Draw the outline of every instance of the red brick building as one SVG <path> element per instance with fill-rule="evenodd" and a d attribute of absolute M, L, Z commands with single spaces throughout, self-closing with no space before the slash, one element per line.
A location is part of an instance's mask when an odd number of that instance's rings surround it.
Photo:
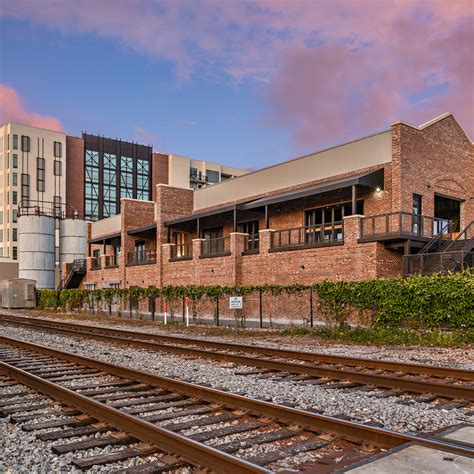
<path fill-rule="evenodd" d="M 461 253 L 463 265 L 471 263 L 474 225 L 463 231 L 474 220 L 474 164 L 473 143 L 453 116 L 446 114 L 420 126 L 397 122 L 386 131 L 244 175 L 230 180 L 194 191 L 162 184 L 157 185 L 153 201 L 122 200 L 121 214 L 89 225 L 87 271 L 81 285 L 88 287 L 213 284 L 309 283 L 324 279 L 356 280 L 399 275 L 410 262 L 404 255 L 416 255 L 429 244 L 431 251 L 448 247 Z"/>

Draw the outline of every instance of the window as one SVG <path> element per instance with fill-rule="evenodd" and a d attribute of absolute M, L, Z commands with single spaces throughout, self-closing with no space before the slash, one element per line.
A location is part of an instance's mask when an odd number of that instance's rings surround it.
<path fill-rule="evenodd" d="M 136 253 L 144 253 L 146 249 L 145 241 L 136 241 L 135 244 L 135 249 Z"/>
<path fill-rule="evenodd" d="M 95 151 L 86 150 L 85 155 L 85 217 L 94 220 L 99 219 L 99 153 Z"/>
<path fill-rule="evenodd" d="M 13 247 L 12 248 L 12 257 L 15 261 L 17 258 L 17 247 L 15 246 Z"/>
<path fill-rule="evenodd" d="M 54 160 L 54 168 L 53 166 L 54 171 L 54 175 L 57 176 L 61 176 L 62 174 L 62 162 L 58 160 Z"/>
<path fill-rule="evenodd" d="M 412 209 L 413 216 L 412 221 L 412 232 L 414 235 L 418 235 L 422 234 L 422 196 L 417 194 L 413 194 Z"/>
<path fill-rule="evenodd" d="M 100 258 L 100 250 L 98 249 L 94 250 L 93 251 L 93 258 L 97 258 L 96 259 Z"/>
<path fill-rule="evenodd" d="M 3 247 L 0 247 L 0 257 L 3 257 Z"/>
<path fill-rule="evenodd" d="M 21 140 L 21 150 L 25 152 L 30 152 L 30 137 L 28 136 L 22 135 Z"/>
<path fill-rule="evenodd" d="M 212 170 L 206 170 L 207 181 L 210 183 L 216 183 L 220 182 L 220 174 L 218 171 Z"/>
<path fill-rule="evenodd" d="M 30 175 L 28 174 L 22 173 L 21 176 L 21 196 L 22 200 L 26 200 L 30 198 Z"/>
<path fill-rule="evenodd" d="M 15 208 L 13 211 L 12 209 L 12 221 L 13 223 L 17 223 L 18 217 L 18 212 Z"/>
<path fill-rule="evenodd" d="M 0 229 L 0 242 L 3 242 L 3 229 Z"/>
<path fill-rule="evenodd" d="M 117 158 L 115 154 L 105 153 L 104 152 L 103 161 L 103 217 L 108 217 L 117 214 L 117 183 L 116 174 Z"/>
<path fill-rule="evenodd" d="M 17 169 L 18 167 L 18 154 L 14 153 L 13 152 L 12 159 L 12 165 L 14 169 Z"/>
<path fill-rule="evenodd" d="M 17 173 L 13 173 L 12 176 L 12 186 L 17 186 L 18 182 L 18 175 Z"/>
<path fill-rule="evenodd" d="M 12 143 L 12 147 L 15 151 L 16 150 L 18 149 L 18 135 L 14 134 L 13 136 Z"/>
<path fill-rule="evenodd" d="M 37 158 L 37 191 L 40 192 L 44 192 L 45 190 L 45 159 L 43 158 Z"/>
<path fill-rule="evenodd" d="M 149 161 L 140 159 L 137 159 L 137 199 L 149 200 L 150 196 L 149 191 Z"/>
<path fill-rule="evenodd" d="M 54 157 L 62 157 L 62 143 L 57 141 L 55 141 L 54 144 Z"/>
<path fill-rule="evenodd" d="M 133 160 L 131 157 L 127 157 L 121 156 L 121 164 L 120 187 L 120 198 L 133 198 Z"/>
<path fill-rule="evenodd" d="M 0 224 L 3 224 L 3 211 L 0 211 Z"/>
<path fill-rule="evenodd" d="M 61 196 L 57 196 L 55 195 L 53 199 L 54 201 L 54 213 L 56 216 L 60 216 L 62 207 L 61 204 Z"/>
<path fill-rule="evenodd" d="M 17 228 L 13 228 L 12 231 L 12 238 L 13 242 L 17 242 Z"/>
<path fill-rule="evenodd" d="M 18 203 L 18 195 L 17 191 L 13 191 L 12 194 L 12 204 L 15 205 Z"/>

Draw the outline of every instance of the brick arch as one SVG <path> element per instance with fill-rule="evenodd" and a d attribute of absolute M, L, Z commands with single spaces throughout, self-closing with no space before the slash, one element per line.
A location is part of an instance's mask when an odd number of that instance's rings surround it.
<path fill-rule="evenodd" d="M 444 176 L 434 181 L 434 186 L 450 190 L 456 193 L 467 194 L 467 190 L 460 181 L 453 176 Z"/>

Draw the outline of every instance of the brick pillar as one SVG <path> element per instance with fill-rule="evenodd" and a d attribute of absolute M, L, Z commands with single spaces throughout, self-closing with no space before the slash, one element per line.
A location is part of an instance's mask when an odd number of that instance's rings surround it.
<path fill-rule="evenodd" d="M 242 254 L 245 248 L 245 240 L 249 234 L 241 233 L 234 232 L 230 234 L 230 248 L 231 254 L 230 258 L 232 259 L 232 280 L 234 285 L 240 285 L 242 282 Z"/>
<path fill-rule="evenodd" d="M 362 218 L 365 216 L 359 215 L 350 215 L 352 216 L 347 216 L 343 218 L 344 228 L 344 245 L 357 245 L 357 241 L 360 237 L 361 233 Z"/>
<path fill-rule="evenodd" d="M 259 254 L 262 255 L 268 254 L 271 247 L 271 240 L 274 229 L 265 229 L 259 231 Z"/>
<path fill-rule="evenodd" d="M 200 284 L 200 273 L 201 271 L 200 266 L 201 246 L 201 242 L 206 239 L 192 239 L 193 251 L 193 260 L 189 262 L 191 267 L 192 273 L 191 272 L 192 278 L 192 284 Z"/>
<path fill-rule="evenodd" d="M 161 252 L 162 265 L 164 265 L 168 264 L 169 260 L 171 257 L 172 248 L 175 247 L 175 244 L 162 244 L 161 247 L 162 251 Z"/>
<path fill-rule="evenodd" d="M 124 288 L 126 287 L 126 252 L 125 252 L 123 247 L 122 246 L 120 253 L 118 254 L 118 258 L 119 272 L 121 283 L 121 287 Z"/>
<path fill-rule="evenodd" d="M 94 257 L 89 257 L 91 256 L 87 257 L 86 258 L 86 269 L 87 273 L 91 271 L 91 267 L 92 259 Z"/>
<path fill-rule="evenodd" d="M 100 257 L 101 268 L 102 270 L 106 268 L 106 256 L 107 256 L 106 254 L 102 254 Z"/>

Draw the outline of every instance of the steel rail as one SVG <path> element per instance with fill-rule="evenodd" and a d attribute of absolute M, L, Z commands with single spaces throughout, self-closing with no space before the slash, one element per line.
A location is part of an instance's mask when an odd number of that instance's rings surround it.
<path fill-rule="evenodd" d="M 163 451 L 177 455 L 194 465 L 210 467 L 221 473 L 235 472 L 250 473 L 270 473 L 271 471 L 188 438 L 121 411 L 117 409 L 59 385 L 48 381 L 21 369 L 0 361 L 0 372 L 44 394 L 62 402 L 69 406 L 75 407 L 93 417 L 144 442 L 153 444 Z"/>
<path fill-rule="evenodd" d="M 100 333 L 115 334 L 127 337 L 141 337 L 158 341 L 164 341 L 181 344 L 194 345 L 216 349 L 252 353 L 289 359 L 336 364 L 342 364 L 350 366 L 362 366 L 367 368 L 394 371 L 404 371 L 416 375 L 425 375 L 455 378 L 474 381 L 474 370 L 455 368 L 450 368 L 420 364 L 369 359 L 313 352 L 301 351 L 286 349 L 281 349 L 245 344 L 215 341 L 171 335 L 151 334 L 135 331 L 63 322 L 44 319 L 0 314 L 0 321 L 8 321 L 33 325 L 44 325 L 48 327 L 61 326 L 65 327 L 89 329 Z"/>
<path fill-rule="evenodd" d="M 17 347 L 93 368 L 112 375 L 183 393 L 189 396 L 230 407 L 238 408 L 251 413 L 268 416 L 275 420 L 298 425 L 317 432 L 331 432 L 350 440 L 355 440 L 386 448 L 396 447 L 409 442 L 467 456 L 474 456 L 474 448 L 468 446 L 442 440 L 436 440 L 365 425 L 333 417 L 313 413 L 303 410 L 271 403 L 234 394 L 215 389 L 180 381 L 134 369 L 93 359 L 4 336 L 0 336 L 0 343 Z"/>
<path fill-rule="evenodd" d="M 436 382 L 413 380 L 397 376 L 368 373 L 352 370 L 324 367 L 272 359 L 261 359 L 244 355 L 224 353 L 180 346 L 175 346 L 167 344 L 120 337 L 107 334 L 100 334 L 86 331 L 79 325 L 75 325 L 74 328 L 57 327 L 53 326 L 47 328 L 56 332 L 74 336 L 84 337 L 121 345 L 131 345 L 148 350 L 166 352 L 181 355 L 186 355 L 256 367 L 318 377 L 326 377 L 337 380 L 347 380 L 358 383 L 380 387 L 410 391 L 416 393 L 429 393 L 441 396 L 472 401 L 474 400 L 474 387 Z M 34 323 L 28 322 L 24 324 L 36 327 Z"/>

